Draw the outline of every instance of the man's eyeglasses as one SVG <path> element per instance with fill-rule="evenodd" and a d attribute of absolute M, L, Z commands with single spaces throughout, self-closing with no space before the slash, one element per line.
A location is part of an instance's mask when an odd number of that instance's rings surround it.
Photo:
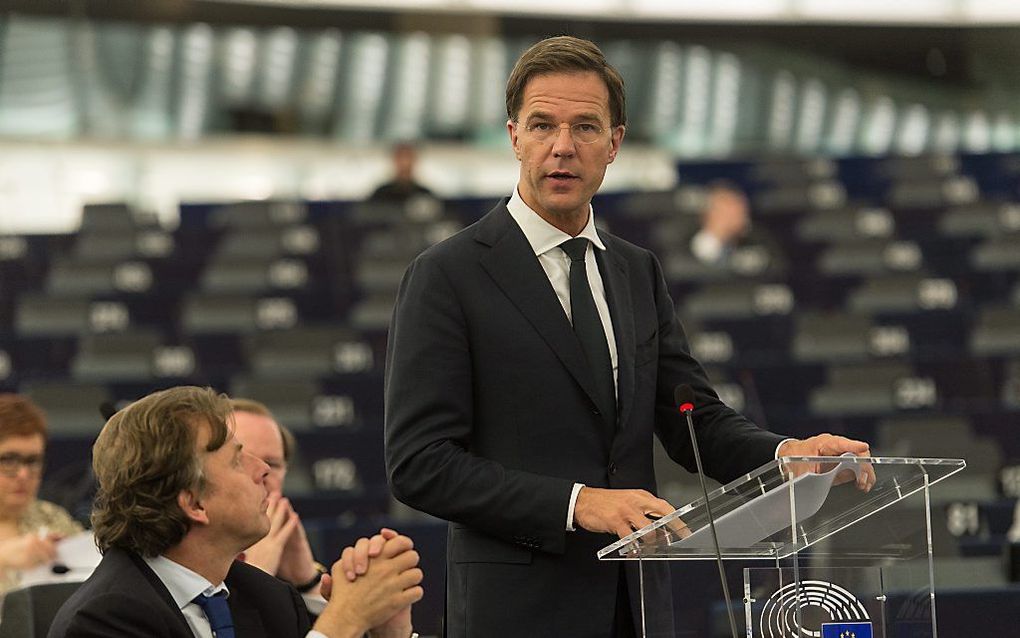
<path fill-rule="evenodd" d="M 533 138 L 539 141 L 547 141 L 554 138 L 564 128 L 569 128 L 573 140 L 578 143 L 589 144 L 596 142 L 603 136 L 605 129 L 597 123 L 589 122 L 580 122 L 570 125 L 565 124 L 555 125 L 549 122 L 537 121 L 524 126 L 525 131 Z"/>
<path fill-rule="evenodd" d="M 0 472 L 6 476 L 13 477 L 17 475 L 20 468 L 23 467 L 27 468 L 30 474 L 35 475 L 41 473 L 44 465 L 44 459 L 42 455 L 23 455 L 15 453 L 0 454 Z"/>

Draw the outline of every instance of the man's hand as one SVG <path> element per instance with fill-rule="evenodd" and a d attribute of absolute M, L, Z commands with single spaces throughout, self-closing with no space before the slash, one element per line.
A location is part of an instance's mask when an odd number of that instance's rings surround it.
<path fill-rule="evenodd" d="M 319 573 L 304 527 L 296 510 L 293 515 L 295 524 L 294 530 L 287 538 L 279 560 L 279 567 L 276 575 L 280 578 L 289 582 L 298 584 L 310 582 Z"/>
<path fill-rule="evenodd" d="M 621 538 L 650 524 L 652 520 L 648 516 L 661 517 L 676 509 L 668 502 L 658 498 L 646 491 L 637 489 L 611 489 L 593 488 L 585 486 L 581 489 L 575 503 L 574 518 L 577 525 L 588 531 L 617 534 Z"/>
<path fill-rule="evenodd" d="M 830 434 L 821 434 L 803 440 L 795 439 L 783 443 L 778 450 L 777 456 L 838 456 L 848 452 L 857 456 L 866 457 L 871 455 L 869 445 L 864 442 Z M 787 465 L 794 476 L 810 473 L 824 472 L 833 465 L 816 463 L 811 464 L 793 462 Z M 863 465 L 860 475 L 857 479 L 857 487 L 866 492 L 871 490 L 876 480 L 874 467 L 869 463 Z M 836 480 L 836 484 L 845 483 L 856 476 L 848 471 L 845 475 L 841 474 Z"/>
<path fill-rule="evenodd" d="M 406 617 L 409 635 L 409 607 L 424 595 L 420 585 L 423 575 L 418 567 L 419 555 L 413 548 L 413 542 L 405 536 L 397 535 L 385 541 L 378 555 L 370 560 L 364 573 L 352 581 L 348 580 L 342 559 L 333 564 L 331 577 L 323 584 L 324 596 L 329 595 L 330 600 L 314 628 L 332 638 L 357 637 L 374 628 L 383 629 L 382 625 L 403 624 Z M 363 544 L 365 551 L 370 548 Z"/>
<path fill-rule="evenodd" d="M 398 533 L 390 528 L 382 528 L 378 534 L 374 535 L 371 539 L 361 538 L 354 545 L 344 549 L 338 562 L 342 568 L 341 572 L 345 575 L 348 580 L 353 582 L 357 577 L 366 573 L 370 559 L 380 555 L 386 542 L 397 537 Z"/>
<path fill-rule="evenodd" d="M 255 566 L 270 574 L 275 576 L 279 570 L 284 549 L 290 538 L 294 533 L 299 521 L 288 499 L 284 498 L 278 494 L 270 494 L 268 501 L 267 514 L 270 520 L 270 529 L 266 536 L 246 551 L 244 557 L 246 562 Z"/>
<path fill-rule="evenodd" d="M 407 638 L 411 635 L 413 628 L 411 613 L 411 606 L 409 605 L 391 618 L 380 625 L 373 628 L 368 632 L 370 638 Z"/>

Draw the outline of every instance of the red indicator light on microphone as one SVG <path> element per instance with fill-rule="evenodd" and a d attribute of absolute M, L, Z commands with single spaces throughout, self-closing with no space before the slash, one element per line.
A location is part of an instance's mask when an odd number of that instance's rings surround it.
<path fill-rule="evenodd" d="M 694 403 L 686 402 L 679 405 L 679 411 L 682 413 L 693 411 L 694 407 Z"/>

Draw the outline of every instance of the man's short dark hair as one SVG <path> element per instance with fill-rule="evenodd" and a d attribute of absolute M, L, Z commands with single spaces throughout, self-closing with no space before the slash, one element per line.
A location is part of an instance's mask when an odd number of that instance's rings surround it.
<path fill-rule="evenodd" d="M 554 73 L 594 72 L 602 79 L 608 90 L 608 103 L 612 126 L 626 125 L 625 93 L 623 80 L 618 71 L 609 64 L 601 51 L 593 42 L 570 36 L 558 36 L 540 41 L 523 53 L 513 68 L 506 86 L 506 106 L 509 119 L 516 122 L 523 102 L 524 92 L 528 82 L 535 76 Z"/>

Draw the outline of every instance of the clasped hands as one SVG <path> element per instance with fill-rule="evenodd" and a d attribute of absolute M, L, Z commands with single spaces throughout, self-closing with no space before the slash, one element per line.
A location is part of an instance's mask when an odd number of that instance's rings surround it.
<path fill-rule="evenodd" d="M 366 631 L 373 638 L 406 638 L 412 634 L 411 606 L 423 597 L 422 579 L 424 574 L 418 566 L 420 558 L 411 539 L 386 527 L 371 538 L 361 538 L 352 546 L 344 549 L 339 560 L 334 563 L 330 574 L 323 575 L 320 592 L 329 602 L 313 628 L 331 638 L 360 638 Z"/>

